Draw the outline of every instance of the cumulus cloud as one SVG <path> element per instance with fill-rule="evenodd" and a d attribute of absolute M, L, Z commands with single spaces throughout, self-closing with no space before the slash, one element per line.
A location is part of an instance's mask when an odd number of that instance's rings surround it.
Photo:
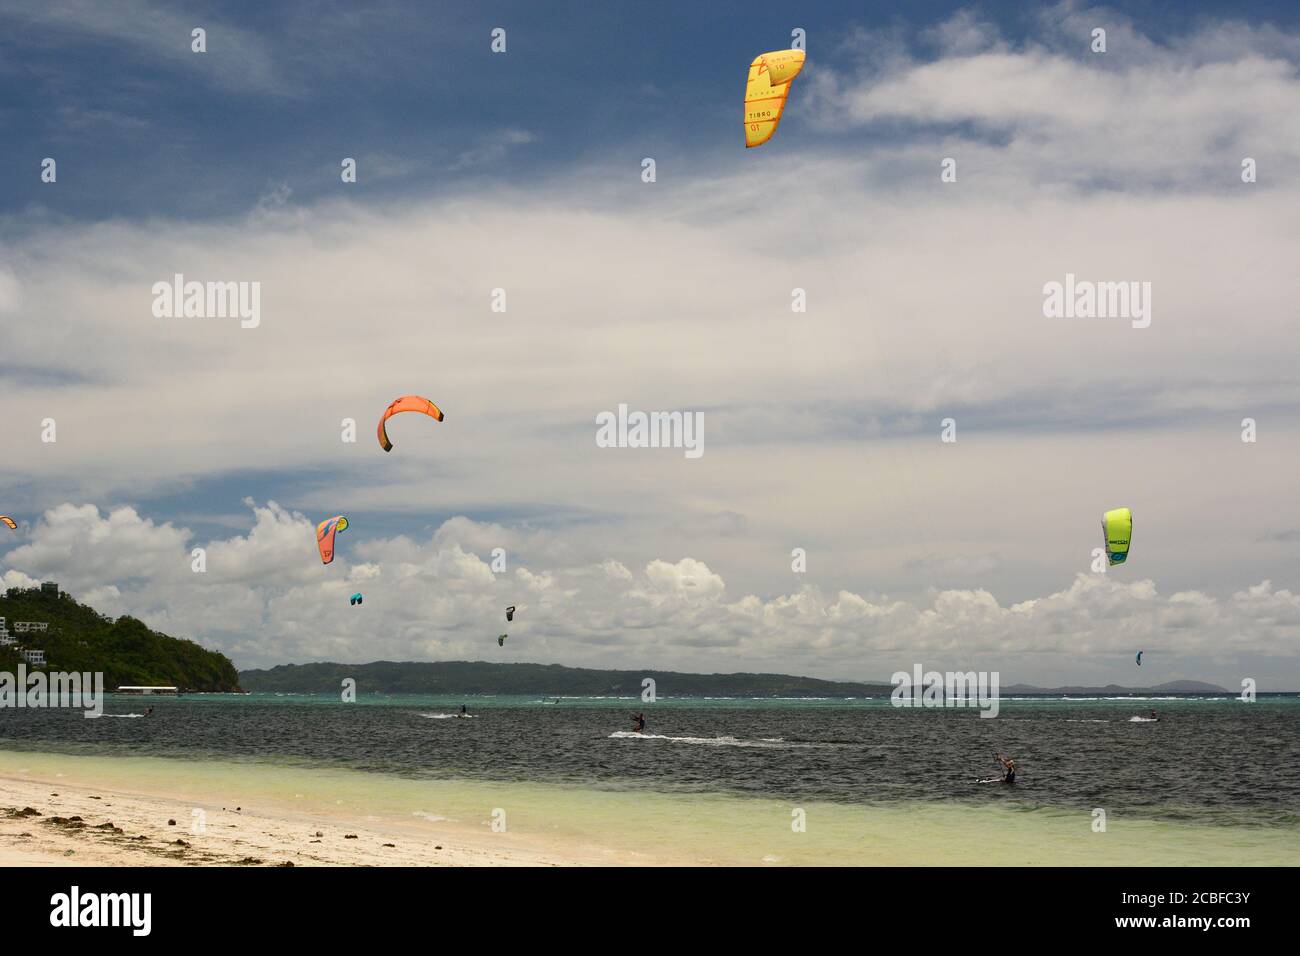
<path fill-rule="evenodd" d="M 1226 642 L 1238 653 L 1280 656 L 1300 651 L 1300 596 L 1264 581 L 1221 600 L 1196 591 L 1162 595 L 1150 580 L 1120 581 L 1112 574 L 1079 574 L 1066 588 L 1009 605 L 980 588 L 939 590 L 924 604 L 846 591 L 827 593 L 813 583 L 774 597 L 731 593 L 723 577 L 697 558 L 653 559 L 637 570 L 615 561 L 491 571 L 489 547 L 504 529 L 456 517 L 425 539 L 375 538 L 355 543 L 341 536 L 339 557 L 326 568 L 315 554 L 312 522 L 272 502 L 252 505 L 248 532 L 199 542 L 187 530 L 152 521 L 130 509 L 64 504 L 46 512 L 30 531 L 30 540 L 7 554 L 6 586 L 24 586 L 56 575 L 63 587 L 107 614 L 131 613 L 162 630 L 193 637 L 229 652 L 241 667 L 326 659 L 353 663 L 377 659 L 517 659 L 611 667 L 673 666 L 715 671 L 773 669 L 860 679 L 880 679 L 914 661 L 945 667 L 996 667 L 1015 680 L 1055 671 L 1040 664 L 1045 656 L 1102 674 L 1144 649 L 1149 663 L 1166 658 L 1185 670 L 1210 657 Z M 507 626 L 513 636 L 508 651 L 498 651 L 492 637 Z M 192 571 L 191 551 L 206 549 L 207 572 Z M 363 608 L 351 608 L 347 597 L 359 589 L 367 596 Z M 502 621 L 506 604 L 519 607 L 513 625 Z"/>

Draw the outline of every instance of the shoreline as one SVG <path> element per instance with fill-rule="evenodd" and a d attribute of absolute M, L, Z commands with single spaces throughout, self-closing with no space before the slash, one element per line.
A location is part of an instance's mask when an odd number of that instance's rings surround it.
<path fill-rule="evenodd" d="M 1288 865 L 1300 856 L 1300 828 L 1196 825 L 1112 817 L 1106 833 L 1092 832 L 1090 812 L 991 802 L 987 806 L 925 803 L 873 806 L 790 801 L 716 794 L 669 794 L 647 790 L 609 791 L 527 783 L 414 779 L 352 770 L 151 757 L 108 757 L 0 750 L 0 866 L 48 866 L 463 866 L 1080 865 Z"/>

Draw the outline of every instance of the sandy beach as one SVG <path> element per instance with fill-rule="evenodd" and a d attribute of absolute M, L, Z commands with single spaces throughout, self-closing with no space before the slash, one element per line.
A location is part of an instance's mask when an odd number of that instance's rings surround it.
<path fill-rule="evenodd" d="M 1089 811 L 919 803 L 890 807 L 809 802 L 797 808 L 785 801 L 712 794 L 678 794 L 470 780 L 435 780 L 284 763 L 97 756 L 0 751 L 0 865 L 430 866 L 883 865 L 1287 865 L 1300 853 L 1300 832 L 1293 828 L 1220 827 L 1114 817 L 1106 833 L 1093 833 Z M 791 828 L 792 813 L 805 817 L 805 830 Z"/>
<path fill-rule="evenodd" d="M 539 866 L 640 863 L 608 850 L 549 844 L 537 839 L 444 820 L 415 819 L 411 823 L 377 815 L 303 811 L 283 804 L 250 808 L 232 800 L 202 799 L 181 779 L 172 793 L 141 792 L 119 785 L 98 785 L 92 781 L 104 775 L 95 758 L 3 753 L 0 762 L 0 866 L 360 866 Z M 239 788 L 233 783 L 226 788 L 233 796 Z"/>

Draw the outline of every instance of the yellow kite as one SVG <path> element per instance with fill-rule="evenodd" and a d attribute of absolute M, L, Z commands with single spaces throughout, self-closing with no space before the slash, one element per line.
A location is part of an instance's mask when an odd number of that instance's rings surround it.
<path fill-rule="evenodd" d="M 1102 524 L 1108 562 L 1111 566 L 1125 562 L 1129 552 L 1132 533 L 1132 517 L 1131 510 L 1127 508 L 1119 508 L 1108 511 L 1103 515 Z"/>
<path fill-rule="evenodd" d="M 755 58 L 750 64 L 745 99 L 745 131 L 746 147 L 756 147 L 768 141 L 774 133 L 781 117 L 792 82 L 802 69 L 805 61 L 805 51 L 791 49 L 766 53 Z"/>

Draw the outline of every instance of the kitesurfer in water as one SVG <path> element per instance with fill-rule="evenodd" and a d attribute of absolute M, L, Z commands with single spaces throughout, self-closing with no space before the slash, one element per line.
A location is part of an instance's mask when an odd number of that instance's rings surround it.
<path fill-rule="evenodd" d="M 1003 768 L 1003 782 L 1009 784 L 1014 784 L 1016 772 L 1016 765 L 1013 759 L 998 754 L 994 755 Z"/>
<path fill-rule="evenodd" d="M 1157 713 L 1153 708 L 1150 712 L 1150 719 L 1157 721 L 1159 720 Z"/>
<path fill-rule="evenodd" d="M 645 719 L 643 713 L 638 713 L 633 715 L 634 727 L 632 732 L 640 733 L 644 731 L 645 723 Z"/>
<path fill-rule="evenodd" d="M 462 703 L 459 716 L 462 717 L 468 717 L 467 710 L 467 706 Z"/>

